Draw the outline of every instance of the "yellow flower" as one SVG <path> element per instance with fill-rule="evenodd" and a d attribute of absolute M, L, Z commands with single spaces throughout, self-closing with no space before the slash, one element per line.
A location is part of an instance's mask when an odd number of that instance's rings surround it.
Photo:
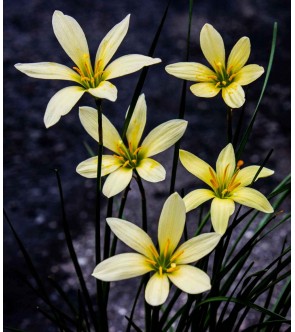
<path fill-rule="evenodd" d="M 126 279 L 142 275 L 151 271 L 154 273 L 148 282 L 145 291 L 145 298 L 148 303 L 153 306 L 157 306 L 163 304 L 167 299 L 169 292 L 169 280 L 175 285 L 183 291 L 190 294 L 196 294 L 204 292 L 211 288 L 209 276 L 201 270 L 188 264 L 196 261 L 208 254 L 215 248 L 221 237 L 219 234 L 213 232 L 200 235 L 193 238 L 185 242 L 177 248 L 183 232 L 185 221 L 185 207 L 182 199 L 177 193 L 173 193 L 166 201 L 163 207 L 160 218 L 158 228 L 158 233 L 159 251 L 157 250 L 150 237 L 144 231 L 134 224 L 124 220 L 115 218 L 107 218 L 107 221 L 114 234 L 122 241 L 138 253 L 124 253 L 109 258 L 97 265 L 92 274 L 95 278 L 105 281 L 114 281 Z"/>
<path fill-rule="evenodd" d="M 212 70 L 203 64 L 192 62 L 182 62 L 169 65 L 165 68 L 168 73 L 179 78 L 191 81 L 200 82 L 191 86 L 190 88 L 193 94 L 199 97 L 204 97 L 208 98 L 216 96 L 222 90 L 222 96 L 226 104 L 232 108 L 239 108 L 245 103 L 245 94 L 242 86 L 250 84 L 258 78 L 264 73 L 263 67 L 255 64 L 245 65 L 250 55 L 250 41 L 248 37 L 244 37 L 240 38 L 231 51 L 226 64 L 225 61 L 225 50 L 223 40 L 220 34 L 210 24 L 206 23 L 203 27 L 200 34 L 200 46 L 205 57 L 212 67 Z"/>
<path fill-rule="evenodd" d="M 224 234 L 227 228 L 229 217 L 233 214 L 235 207 L 235 202 L 258 210 L 267 213 L 272 213 L 273 209 L 266 197 L 258 191 L 251 188 L 247 188 L 252 182 L 260 166 L 250 166 L 240 169 L 244 162 L 240 161 L 236 164 L 234 150 L 231 142 L 220 153 L 216 163 L 216 171 L 204 161 L 192 154 L 184 150 L 180 150 L 180 161 L 187 170 L 211 187 L 211 190 L 207 189 L 198 189 L 193 191 L 184 197 L 184 200 L 187 212 L 197 207 L 206 201 L 213 198 L 211 206 L 211 218 L 214 231 L 220 234 Z M 256 179 L 271 176 L 274 172 L 267 168 L 263 167 Z"/>
<path fill-rule="evenodd" d="M 47 128 L 53 125 L 59 121 L 60 117 L 68 113 L 74 106 L 84 93 L 85 91 L 97 98 L 113 101 L 117 100 L 117 89 L 109 80 L 135 72 L 141 69 L 145 66 L 152 65 L 162 61 L 159 59 L 137 54 L 132 54 L 123 56 L 109 63 L 114 54 L 117 50 L 125 36 L 129 26 L 129 15 L 111 29 L 101 42 L 97 51 L 94 66 L 93 68 L 91 63 L 87 41 L 84 32 L 76 20 L 70 16 L 65 15 L 60 11 L 55 11 L 53 15 L 52 22 L 54 32 L 61 46 L 76 65 L 72 69 L 68 67 L 57 63 L 49 62 L 20 64 L 16 64 L 15 67 L 22 72 L 31 77 L 45 79 L 56 79 L 74 81 L 80 85 L 67 87 L 57 92 L 48 103 L 44 118 L 45 125 Z"/>
<path fill-rule="evenodd" d="M 146 110 L 147 108 L 144 93 L 139 98 L 136 105 L 126 134 L 127 140 L 126 146 L 116 129 L 107 118 L 103 115 L 102 121 L 103 133 L 103 142 L 104 146 L 115 153 L 115 155 L 102 155 L 102 176 L 110 174 L 104 183 L 103 190 L 104 196 L 111 197 L 124 190 L 132 179 L 133 169 L 136 169 L 140 177 L 149 182 L 158 182 L 164 180 L 166 175 L 166 171 L 162 165 L 150 157 L 155 155 L 167 149 L 178 141 L 182 136 L 187 126 L 187 121 L 175 119 L 166 122 L 153 129 L 140 144 L 141 139 L 146 122 Z M 98 129 L 97 110 L 90 107 L 81 107 L 79 113 L 82 124 L 86 130 L 94 139 L 98 141 Z M 88 178 L 96 178 L 97 174 L 97 164 L 98 156 L 87 159 L 77 166 L 77 172 L 81 175 Z"/>

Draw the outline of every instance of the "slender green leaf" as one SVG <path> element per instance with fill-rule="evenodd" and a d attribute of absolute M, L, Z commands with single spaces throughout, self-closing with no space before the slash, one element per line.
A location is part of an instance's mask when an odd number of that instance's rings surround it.
<path fill-rule="evenodd" d="M 241 142 L 238 149 L 236 154 L 237 158 L 238 159 L 239 159 L 243 152 L 252 130 L 254 122 L 256 118 L 259 108 L 262 99 L 266 88 L 271 71 L 273 62 L 276 45 L 277 33 L 277 22 L 275 22 L 273 28 L 273 33 L 272 42 L 269 60 L 265 78 L 260 96 L 258 102 L 251 120 L 249 125 L 246 130 L 246 131 L 241 140 Z"/>

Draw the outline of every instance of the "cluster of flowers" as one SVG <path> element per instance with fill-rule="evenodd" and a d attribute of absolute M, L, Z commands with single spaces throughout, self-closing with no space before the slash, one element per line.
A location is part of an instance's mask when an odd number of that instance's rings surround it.
<path fill-rule="evenodd" d="M 230 217 L 235 209 L 235 202 L 270 214 L 274 210 L 264 195 L 248 186 L 256 179 L 273 175 L 273 170 L 259 167 L 255 165 L 242 168 L 244 162 L 236 160 L 232 144 L 228 144 L 219 154 L 216 164 L 216 170 L 204 161 L 187 151 L 181 150 L 179 157 L 182 164 L 188 171 L 207 184 L 211 189 L 195 189 L 182 199 L 177 192 L 169 196 L 163 207 L 158 226 L 158 250 L 147 233 L 133 223 L 117 218 L 107 218 L 107 222 L 115 235 L 138 253 L 118 254 L 103 261 L 94 269 L 93 276 L 104 281 L 115 281 L 142 275 L 149 272 L 154 272 L 147 284 L 145 292 L 146 301 L 151 305 L 156 306 L 164 303 L 169 294 L 169 280 L 183 291 L 192 294 L 197 294 L 210 289 L 210 278 L 205 272 L 189 264 L 197 261 L 212 251 L 226 231 Z M 56 93 L 49 102 L 45 114 L 44 120 L 46 127 L 52 126 L 73 108 L 84 92 L 89 92 L 94 98 L 115 101 L 117 97 L 117 89 L 109 80 L 135 72 L 146 66 L 162 62 L 158 59 L 136 54 L 123 56 L 110 63 L 111 59 L 127 33 L 129 22 L 129 16 L 112 28 L 99 45 L 93 68 L 90 59 L 88 45 L 83 31 L 77 21 L 59 11 L 53 13 L 53 30 L 59 42 L 76 66 L 72 69 L 60 64 L 48 62 L 23 64 L 15 64 L 16 68 L 31 77 L 46 79 L 57 79 L 73 81 L 80 85 L 67 87 Z M 126 141 L 123 141 L 117 130 L 106 116 L 102 115 L 103 146 L 115 154 L 102 156 L 101 176 L 108 176 L 103 187 L 103 194 L 108 197 L 116 195 L 126 188 L 130 182 L 134 172 L 143 179 L 150 182 L 158 182 L 165 179 L 166 171 L 160 163 L 151 158 L 175 144 L 184 134 L 188 121 L 177 119 L 168 121 L 156 127 L 142 141 L 142 135 L 145 127 L 147 108 L 144 93 L 138 100 L 131 118 L 126 135 Z M 263 68 L 255 64 L 245 65 L 250 55 L 250 40 L 244 36 L 234 45 L 226 64 L 224 43 L 221 36 L 211 25 L 205 24 L 201 31 L 200 38 L 201 48 L 212 69 L 199 63 L 187 62 L 173 64 L 166 66 L 166 72 L 179 78 L 197 82 L 189 88 L 198 97 L 215 97 L 221 89 L 224 102 L 231 108 L 240 108 L 246 100 L 242 86 L 251 83 L 264 73 Z M 178 247 L 184 228 L 187 213 L 212 198 L 211 211 L 211 219 L 214 232 L 206 233 L 193 237 Z M 98 114 L 96 109 L 89 107 L 80 107 L 79 114 L 82 125 L 91 137 L 99 142 Z M 77 168 L 77 172 L 86 178 L 97 178 L 98 156 L 82 161 Z"/>

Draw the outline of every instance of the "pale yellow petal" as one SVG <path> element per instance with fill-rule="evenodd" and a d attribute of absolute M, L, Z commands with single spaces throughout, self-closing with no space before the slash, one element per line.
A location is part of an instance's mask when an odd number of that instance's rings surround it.
<path fill-rule="evenodd" d="M 261 66 L 255 64 L 251 64 L 242 68 L 237 74 L 234 79 L 235 82 L 242 86 L 245 85 L 247 85 L 251 83 L 260 77 L 264 72 L 264 68 Z"/>
<path fill-rule="evenodd" d="M 200 34 L 200 45 L 203 53 L 205 57 L 212 67 L 216 70 L 220 68 L 218 65 L 219 63 L 221 67 L 225 67 L 225 50 L 223 40 L 221 36 L 215 28 L 210 24 L 206 23 L 203 27 Z"/>
<path fill-rule="evenodd" d="M 212 187 L 212 185 L 210 181 L 211 177 L 209 170 L 211 167 L 210 165 L 190 152 L 184 150 L 180 150 L 179 153 L 179 157 L 182 164 L 188 171 L 211 187 Z"/>
<path fill-rule="evenodd" d="M 236 161 L 233 146 L 230 142 L 220 153 L 216 162 L 216 170 L 217 176 L 219 180 L 219 183 L 224 183 L 228 181 L 232 176 L 233 175 L 236 168 Z"/>
<path fill-rule="evenodd" d="M 163 304 L 166 300 L 169 294 L 169 282 L 168 278 L 165 274 L 160 276 L 158 273 L 155 273 L 149 280 L 146 287 L 145 292 L 145 298 L 146 302 L 152 306 L 158 306 Z"/>
<path fill-rule="evenodd" d="M 64 14 L 60 11 L 56 10 L 53 15 L 52 22 L 55 35 L 59 42 L 62 47 L 68 55 L 79 68 L 86 74 L 87 73 L 86 66 L 92 71 L 92 69 L 87 41 L 84 33 L 82 29 L 76 20 L 70 16 Z"/>
<path fill-rule="evenodd" d="M 195 262 L 202 258 L 212 251 L 217 245 L 221 239 L 221 235 L 213 232 L 209 233 L 205 233 L 192 238 L 184 243 L 178 248 L 174 254 L 177 258 L 175 261 L 176 264 L 186 264 Z"/>
<path fill-rule="evenodd" d="M 233 82 L 228 87 L 222 88 L 222 97 L 227 105 L 231 108 L 239 108 L 244 104 L 245 100 L 245 94 L 243 89 L 239 83 Z"/>
<path fill-rule="evenodd" d="M 97 88 L 89 88 L 87 91 L 92 95 L 97 98 L 110 100 L 111 101 L 116 101 L 117 97 L 117 88 L 111 83 L 107 81 L 102 81 Z"/>
<path fill-rule="evenodd" d="M 109 175 L 106 180 L 104 184 L 103 189 L 102 191 L 105 196 L 109 198 L 119 193 L 125 189 L 130 182 L 131 181 L 133 172 L 132 169 L 121 167 Z"/>
<path fill-rule="evenodd" d="M 79 116 L 82 124 L 85 129 L 90 136 L 98 142 L 98 117 L 97 110 L 91 107 L 84 106 L 79 108 Z M 121 138 L 117 130 L 107 118 L 106 116 L 102 115 L 103 139 L 103 145 L 107 148 L 119 154 L 118 148 L 118 144 L 121 142 Z"/>
<path fill-rule="evenodd" d="M 236 183 L 240 183 L 241 186 L 247 186 L 251 184 L 255 176 L 260 168 L 260 166 L 254 165 L 253 165 L 241 169 L 238 174 L 235 181 Z M 267 168 L 263 167 L 259 173 L 256 179 L 257 180 L 260 178 L 262 178 L 270 176 L 275 173 L 274 172 L 274 171 Z"/>
<path fill-rule="evenodd" d="M 184 197 L 183 200 L 185 204 L 186 210 L 186 212 L 188 212 L 196 208 L 206 201 L 215 197 L 215 195 L 213 191 L 212 190 L 204 189 L 198 189 L 191 192 Z"/>
<path fill-rule="evenodd" d="M 71 111 L 74 106 L 78 101 L 84 93 L 86 91 L 82 87 L 76 86 L 71 86 L 62 89 L 57 92 L 50 100 L 47 106 L 44 117 L 44 121 L 46 128 L 47 128 L 55 124 L 60 120 L 61 116 L 65 115 Z"/>
<path fill-rule="evenodd" d="M 140 162 L 139 166 L 135 167 L 140 177 L 147 181 L 152 182 L 159 182 L 164 180 L 166 176 L 166 172 L 163 166 L 158 162 L 150 158 L 145 158 Z"/>
<path fill-rule="evenodd" d="M 213 227 L 215 232 L 222 235 L 226 232 L 227 227 L 230 216 L 234 213 L 235 208 L 234 201 L 231 199 L 221 199 L 217 197 L 213 199 L 211 206 L 211 219 Z"/>
<path fill-rule="evenodd" d="M 77 169 L 76 167 L 76 172 L 82 176 L 88 178 L 96 178 L 97 176 L 97 156 L 93 157 L 92 157 L 78 164 Z"/>
<path fill-rule="evenodd" d="M 140 151 L 140 155 L 145 157 L 149 157 L 157 154 L 167 149 L 176 143 L 183 135 L 186 129 L 188 121 L 176 119 L 175 120 L 171 120 L 164 123 L 160 125 L 155 128 L 148 134 L 144 140 L 141 145 L 142 149 Z"/>
<path fill-rule="evenodd" d="M 227 69 L 234 73 L 238 72 L 245 64 L 247 61 L 249 57 L 251 48 L 250 41 L 248 37 L 243 37 L 238 40 L 238 41 L 234 46 L 229 56 L 227 65 Z"/>
<path fill-rule="evenodd" d="M 87 178 L 96 178 L 97 176 L 97 164 L 98 160 L 97 156 L 88 159 L 82 162 L 77 166 L 76 171 L 81 175 Z M 113 172 L 121 166 L 121 161 L 120 163 L 119 159 L 114 156 L 108 155 L 103 155 L 102 158 L 101 172 L 101 176 L 104 176 L 112 172 Z"/>
<path fill-rule="evenodd" d="M 218 94 L 221 89 L 215 86 L 215 83 L 197 83 L 191 86 L 190 85 L 190 89 L 193 94 L 199 97 L 210 98 L 214 97 Z"/>
<path fill-rule="evenodd" d="M 128 142 L 132 147 L 134 151 L 137 148 L 146 124 L 146 119 L 147 107 L 144 94 L 141 94 L 137 101 L 136 105 L 129 124 L 126 134 Z"/>
<path fill-rule="evenodd" d="M 136 54 L 129 54 L 131 55 L 126 55 L 119 58 L 110 63 L 105 70 L 103 75 L 103 79 L 107 80 L 119 77 L 133 73 L 143 68 L 143 67 L 153 65 L 161 62 L 161 59 L 157 58 L 152 58 L 147 56 Z"/>
<path fill-rule="evenodd" d="M 163 207 L 160 218 L 158 226 L 158 240 L 161 254 L 164 250 L 167 245 L 167 252 L 172 253 L 175 249 L 182 235 L 186 216 L 184 203 L 182 199 L 177 192 L 168 197 Z"/>
<path fill-rule="evenodd" d="M 172 283 L 180 289 L 185 292 L 189 294 L 198 294 L 207 291 L 211 289 L 211 285 L 209 276 L 201 270 L 193 266 L 187 265 L 180 265 L 177 270 L 169 274 L 168 276 Z"/>
<path fill-rule="evenodd" d="M 179 78 L 190 81 L 201 82 L 207 82 L 212 80 L 212 76 L 213 76 L 217 75 L 213 71 L 206 66 L 199 63 L 191 62 L 181 62 L 173 64 L 172 64 L 165 67 L 165 70 L 170 74 L 178 78 Z"/>
<path fill-rule="evenodd" d="M 103 70 L 117 50 L 127 33 L 129 25 L 130 17 L 129 13 L 124 19 L 113 27 L 107 34 L 103 39 L 100 44 L 97 51 L 95 61 L 95 65 L 99 60 L 99 68 Z"/>
<path fill-rule="evenodd" d="M 127 279 L 139 276 L 144 274 L 152 270 L 150 266 L 146 261 L 146 259 L 143 255 L 135 253 L 123 253 L 112 257 L 105 260 L 96 266 L 92 274 L 96 278 L 103 281 L 115 281 Z"/>
<path fill-rule="evenodd" d="M 76 171 L 81 175 L 88 178 L 96 178 L 97 176 L 97 156 L 88 159 L 80 163 L 77 167 Z M 121 166 L 121 164 L 117 157 L 107 155 L 103 155 L 102 158 L 101 176 L 103 176 L 108 175 L 108 174 L 113 172 Z"/>
<path fill-rule="evenodd" d="M 246 206 L 266 213 L 270 213 L 274 212 L 274 211 L 271 205 L 265 196 L 258 191 L 254 189 L 246 187 L 242 187 L 237 189 L 233 191 L 231 198 L 232 199 L 236 202 L 238 203 Z"/>
<path fill-rule="evenodd" d="M 151 259 L 153 258 L 152 254 L 152 250 L 156 251 L 153 243 L 151 239 L 146 232 L 145 232 L 140 228 L 134 224 L 125 220 L 116 218 L 108 218 L 106 219 L 113 233 L 123 242 L 131 248 L 143 255 Z"/>
<path fill-rule="evenodd" d="M 52 62 L 42 62 L 38 63 L 26 63 L 22 64 L 22 63 L 15 64 L 15 68 L 30 77 L 42 79 L 54 79 L 74 81 L 78 83 L 81 83 L 80 75 L 73 70 L 68 67 L 61 64 L 56 63 Z"/>

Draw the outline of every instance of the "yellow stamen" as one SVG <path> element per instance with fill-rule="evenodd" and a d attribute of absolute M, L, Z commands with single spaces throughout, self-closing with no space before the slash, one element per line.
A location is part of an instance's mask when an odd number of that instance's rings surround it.
<path fill-rule="evenodd" d="M 213 75 L 207 77 L 210 79 L 217 80 L 218 80 L 217 76 Z"/>
<path fill-rule="evenodd" d="M 222 192 L 222 196 L 223 195 L 230 190 L 226 189 L 228 188 L 224 189 Z"/>
<path fill-rule="evenodd" d="M 244 165 L 244 161 L 243 160 L 239 160 L 237 163 L 237 168 L 239 168 L 243 166 Z"/>
<path fill-rule="evenodd" d="M 77 67 L 73 67 L 73 68 L 80 76 L 84 76 L 81 70 Z"/>
<path fill-rule="evenodd" d="M 133 153 L 133 154 L 137 154 L 140 150 L 141 148 L 142 150 L 142 147 L 138 147 Z"/>
<path fill-rule="evenodd" d="M 119 147 L 118 146 L 118 150 L 121 155 L 125 156 L 126 155 L 124 151 Z"/>
<path fill-rule="evenodd" d="M 163 273 L 162 269 L 162 266 L 159 267 L 159 273 L 161 277 Z"/>
<path fill-rule="evenodd" d="M 122 156 L 114 155 L 113 154 L 114 157 L 120 159 L 118 160 L 124 161 L 125 160 Z"/>
<path fill-rule="evenodd" d="M 227 75 L 230 75 L 230 73 L 233 67 L 233 65 L 231 65 L 227 70 Z"/>
<path fill-rule="evenodd" d="M 224 183 L 226 176 L 227 171 L 229 166 L 229 165 L 228 163 L 224 171 L 222 180 Z"/>
<path fill-rule="evenodd" d="M 89 66 L 88 67 L 87 63 L 85 63 L 85 66 L 88 76 L 92 76 L 91 73 Z"/>
<path fill-rule="evenodd" d="M 91 81 L 91 79 L 87 77 L 83 76 L 81 76 L 81 80 L 83 81 L 87 81 L 87 82 Z"/>
<path fill-rule="evenodd" d="M 210 178 L 210 181 L 212 184 L 214 188 L 218 188 L 219 184 L 218 186 L 218 182 L 214 173 L 211 167 L 209 167 L 209 171 L 212 178 L 211 180 Z"/>
<path fill-rule="evenodd" d="M 152 264 L 154 265 L 158 264 L 156 262 L 150 259 L 146 259 L 147 262 Z"/>
<path fill-rule="evenodd" d="M 172 272 L 176 270 L 176 267 L 172 267 L 170 269 L 169 267 L 166 271 L 169 273 Z"/>
<path fill-rule="evenodd" d="M 229 81 L 233 81 L 231 80 L 238 74 L 233 74 L 229 77 Z"/>
<path fill-rule="evenodd" d="M 179 253 L 175 254 L 171 257 L 170 262 L 172 262 L 176 260 L 178 257 L 179 259 L 179 255 L 180 257 L 184 252 L 184 250 L 180 251 Z M 173 262 L 171 265 L 172 267 Z"/>
<path fill-rule="evenodd" d="M 238 187 L 241 183 L 242 182 L 237 182 L 237 183 L 233 185 L 228 187 L 228 191 L 232 191 Z"/>
<path fill-rule="evenodd" d="M 218 87 L 222 84 L 219 82 L 217 82 L 215 86 L 216 87 Z"/>
<path fill-rule="evenodd" d="M 170 241 L 168 238 L 165 246 L 164 253 L 165 254 L 163 254 L 165 258 L 167 256 L 168 248 L 169 250 Z"/>
<path fill-rule="evenodd" d="M 127 167 L 125 166 L 129 165 L 129 160 L 127 160 L 123 165 L 123 167 Z"/>
<path fill-rule="evenodd" d="M 135 158 L 134 160 L 133 158 L 132 163 L 136 164 L 137 160 Z"/>
<path fill-rule="evenodd" d="M 153 245 L 150 245 L 150 249 L 155 258 L 158 258 L 159 256 L 158 252 L 157 251 Z"/>

